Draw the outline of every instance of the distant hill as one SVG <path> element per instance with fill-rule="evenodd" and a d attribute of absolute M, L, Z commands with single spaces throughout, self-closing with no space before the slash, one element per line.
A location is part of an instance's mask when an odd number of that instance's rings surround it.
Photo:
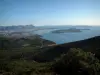
<path fill-rule="evenodd" d="M 22 48 L 22 47 L 27 45 L 27 47 L 39 47 L 39 49 L 42 45 L 43 47 L 46 46 L 53 44 L 57 44 L 56 43 L 48 40 L 42 39 L 41 36 L 37 35 L 35 35 L 33 36 L 22 37 L 20 38 L 21 37 L 17 38 L 19 37 L 12 38 L 14 37 L 10 37 L 0 36 L 0 50 L 3 50 L 1 49 L 6 50 L 10 50 L 8 49 L 12 50 L 11 49 L 13 50 L 14 47 L 14 49 L 18 49 Z"/>
<path fill-rule="evenodd" d="M 68 29 L 58 30 L 52 31 L 52 33 L 70 33 L 77 32 L 81 32 L 81 29 L 72 28 Z"/>

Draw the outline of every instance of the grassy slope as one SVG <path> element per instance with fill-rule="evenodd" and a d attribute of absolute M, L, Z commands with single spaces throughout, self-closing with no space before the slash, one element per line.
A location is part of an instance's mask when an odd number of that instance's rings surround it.
<path fill-rule="evenodd" d="M 7 75 L 31 75 L 29 74 L 34 75 L 49 75 L 49 74 L 51 75 L 52 72 L 50 72 L 48 64 L 51 65 L 48 63 L 39 63 L 34 61 L 34 56 L 38 54 L 37 53 L 41 51 L 41 47 L 40 49 L 41 44 L 41 40 L 45 41 L 44 42 L 44 45 L 52 44 L 56 44 L 55 43 L 51 41 L 45 40 L 39 37 L 34 38 L 34 36 L 32 39 L 32 36 L 30 40 L 30 38 L 24 38 L 16 39 L 4 37 L 0 37 L 0 74 Z M 30 44 L 26 46 L 24 46 L 22 45 L 26 45 L 24 44 Z"/>
<path fill-rule="evenodd" d="M 1 47 L 0 54 L 0 71 L 1 75 L 3 73 L 8 73 L 10 75 L 37 75 L 41 74 L 39 75 L 53 75 L 50 73 L 52 73 L 50 69 L 50 65 L 51 65 L 53 60 L 59 57 L 64 53 L 65 53 L 71 48 L 80 48 L 86 51 L 90 51 L 97 54 L 96 55 L 99 59 L 100 53 L 99 51 L 100 47 L 100 36 L 96 36 L 98 37 L 89 38 L 91 39 L 84 40 L 68 43 L 63 44 L 55 46 L 42 48 L 38 47 L 35 46 L 40 45 L 40 42 L 38 38 L 37 40 L 37 38 L 33 40 L 34 39 L 29 40 L 31 39 L 19 39 L 15 41 L 16 40 L 10 40 L 6 38 L 2 38 L 5 40 L 5 39 L 11 42 L 10 44 L 8 43 L 5 45 L 4 46 L 3 51 Z M 21 46 L 26 43 L 29 43 L 30 45 L 25 47 Z M 47 44 L 47 42 L 50 44 L 49 40 L 45 43 Z M 52 61 L 50 62 L 45 62 L 47 61 Z M 52 41 L 51 44 L 53 43 L 54 44 Z M 32 74 L 27 74 L 30 73 Z M 34 61 L 35 59 L 35 63 Z M 41 62 L 43 63 L 40 63 Z"/>

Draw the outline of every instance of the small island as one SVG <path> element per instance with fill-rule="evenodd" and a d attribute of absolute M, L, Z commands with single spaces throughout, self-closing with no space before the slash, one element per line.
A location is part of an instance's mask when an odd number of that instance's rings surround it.
<path fill-rule="evenodd" d="M 82 32 L 81 29 L 71 28 L 69 29 L 65 29 L 52 31 L 52 33 L 69 33 L 78 32 Z"/>

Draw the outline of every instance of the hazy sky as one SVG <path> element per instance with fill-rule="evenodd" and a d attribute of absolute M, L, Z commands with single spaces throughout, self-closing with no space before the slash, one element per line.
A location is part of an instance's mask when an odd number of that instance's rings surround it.
<path fill-rule="evenodd" d="M 0 0 L 0 25 L 22 25 L 26 24 L 43 25 L 100 25 L 100 0 Z"/>

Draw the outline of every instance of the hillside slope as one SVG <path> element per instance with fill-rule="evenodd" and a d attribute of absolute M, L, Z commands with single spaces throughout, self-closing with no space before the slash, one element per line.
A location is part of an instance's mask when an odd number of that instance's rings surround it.
<path fill-rule="evenodd" d="M 36 38 L 30 37 L 33 39 L 28 38 L 12 39 L 11 39 L 4 37 L 0 37 L 0 74 L 3 75 L 58 75 L 56 74 L 63 75 L 67 74 L 70 75 L 75 75 L 73 74 L 80 75 L 100 75 L 100 55 L 100 50 L 99 52 L 100 46 L 100 36 L 98 36 L 88 39 L 74 42 L 62 44 L 60 45 L 55 45 L 55 43 L 54 42 L 37 37 Z M 43 44 L 44 42 L 44 46 L 42 48 L 41 45 L 41 41 L 40 41 L 41 39 Z M 84 52 L 84 51 L 88 51 L 89 52 Z M 94 72 L 94 73 L 91 72 L 95 71 Z M 98 74 L 93 74 L 96 73 Z M 72 49 L 74 50 L 71 50 Z M 49 61 L 51 62 L 48 62 Z"/>
<path fill-rule="evenodd" d="M 84 40 L 73 42 L 63 44 L 54 46 L 47 48 L 43 49 L 43 51 L 38 54 L 37 55 L 35 58 L 36 60 L 41 61 L 51 61 L 55 59 L 56 58 L 61 56 L 61 54 L 65 53 L 71 48 L 80 48 L 84 50 L 84 51 L 88 51 L 96 54 L 97 57 L 100 58 L 100 36 L 95 36 L 97 37 L 94 37 Z"/>

